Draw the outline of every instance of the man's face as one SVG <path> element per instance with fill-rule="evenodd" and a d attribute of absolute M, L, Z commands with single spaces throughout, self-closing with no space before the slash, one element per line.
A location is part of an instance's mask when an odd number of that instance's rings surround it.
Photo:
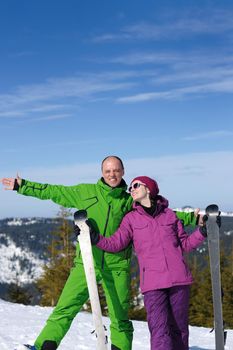
<path fill-rule="evenodd" d="M 119 185 L 121 181 L 124 174 L 124 170 L 119 160 L 115 158 L 111 157 L 105 160 L 102 167 L 102 174 L 106 184 L 113 188 Z"/>

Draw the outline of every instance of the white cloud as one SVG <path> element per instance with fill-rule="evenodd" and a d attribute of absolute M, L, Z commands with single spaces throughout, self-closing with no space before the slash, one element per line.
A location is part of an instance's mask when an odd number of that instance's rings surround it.
<path fill-rule="evenodd" d="M 149 22 L 143 21 L 126 26 L 119 29 L 118 32 L 106 33 L 94 37 L 91 41 L 98 43 L 132 40 L 150 40 L 148 41 L 156 40 L 156 41 L 167 38 L 170 40 L 175 40 L 178 38 L 188 37 L 201 34 L 212 34 L 225 33 L 233 30 L 233 15 L 231 10 L 217 10 L 207 9 L 205 11 L 191 9 L 188 11 L 172 12 L 162 16 L 161 12 L 159 21 L 155 15 L 154 22 Z M 208 16 L 205 15 L 208 10 Z"/>
<path fill-rule="evenodd" d="M 69 107 L 68 105 L 60 104 L 48 104 L 44 105 L 39 104 L 38 103 L 36 107 L 32 106 L 30 108 L 26 109 L 21 108 L 20 112 L 18 109 L 17 109 L 9 111 L 0 112 L 0 117 L 5 117 L 10 118 L 8 117 L 26 116 L 31 113 L 41 113 L 50 112 L 55 110 L 57 111 Z M 13 100 L 13 96 L 12 94 L 12 98 Z M 1 99 L 1 94 L 0 97 Z"/>
<path fill-rule="evenodd" d="M 19 52 L 11 53 L 10 52 L 9 57 L 13 57 L 14 59 L 14 57 L 18 58 L 23 57 L 23 58 L 28 56 L 32 56 L 36 55 L 36 53 L 32 51 L 17 51 Z"/>
<path fill-rule="evenodd" d="M 128 54 L 117 56 L 107 60 L 111 63 L 118 63 L 126 65 L 138 65 L 151 63 L 154 64 L 170 64 L 176 62 L 176 63 L 181 61 L 183 56 L 176 52 L 160 52 L 158 51 L 154 52 L 152 51 L 148 52 L 142 51 L 144 52 L 136 51 L 138 52 L 133 52 Z M 103 58 L 106 62 L 106 57 L 105 59 Z"/>
<path fill-rule="evenodd" d="M 206 139 L 231 137 L 233 136 L 233 131 L 221 130 L 217 130 L 219 131 L 214 131 L 203 133 L 198 134 L 190 136 L 187 136 L 183 138 L 183 140 L 188 141 L 194 141 L 202 139 Z"/>
<path fill-rule="evenodd" d="M 33 119 L 35 114 L 40 113 L 46 113 L 52 110 L 58 110 L 62 112 L 69 110 L 70 113 L 72 108 L 76 110 L 79 102 L 87 100 L 90 102 L 96 97 L 104 93 L 106 94 L 113 91 L 128 89 L 136 84 L 135 82 L 129 82 L 127 79 L 127 73 L 119 73 L 119 74 L 108 72 L 104 72 L 99 74 L 92 74 L 80 75 L 79 77 L 61 78 L 48 79 L 42 84 L 25 85 L 17 87 L 12 94 L 4 94 L 0 95 L 0 117 L 14 118 L 13 117 L 19 118 L 28 116 Z M 51 116 L 44 115 L 39 118 Z M 67 99 L 69 99 L 69 104 L 67 103 Z M 38 115 L 35 116 L 38 120 Z"/>
<path fill-rule="evenodd" d="M 116 103 L 131 103 L 148 101 L 162 99 L 170 100 L 174 100 L 182 98 L 186 96 L 190 96 L 195 95 L 199 96 L 211 93 L 233 93 L 233 78 L 227 78 L 219 82 L 211 82 L 206 84 L 202 84 L 188 86 L 181 88 L 173 89 L 169 89 L 164 91 L 148 92 L 136 94 L 129 96 L 121 97 L 116 99 Z"/>
<path fill-rule="evenodd" d="M 155 178 L 158 182 L 160 189 L 160 193 L 169 199 L 171 207 L 180 207 L 189 204 L 195 207 L 205 208 L 205 206 L 213 202 L 218 204 L 222 210 L 233 210 L 232 200 L 233 194 L 232 180 L 233 176 L 233 152 L 208 152 L 203 153 L 191 153 L 160 157 L 133 159 L 128 159 L 124 160 L 126 171 L 125 178 L 128 184 L 133 177 L 140 175 L 147 175 Z M 20 176 L 36 181 L 44 183 L 71 185 L 79 183 L 95 183 L 101 175 L 100 164 L 96 163 L 63 164 L 62 166 L 50 168 L 41 168 L 39 167 L 20 169 Z M 1 202 L 5 204 L 1 208 L 0 217 L 19 216 L 55 216 L 58 210 L 58 206 L 48 201 L 40 201 L 30 198 L 17 195 L 9 191 L 0 190 Z M 15 174 L 0 174 L 0 177 L 5 176 L 15 176 Z"/>
<path fill-rule="evenodd" d="M 71 117 L 71 115 L 67 114 L 56 114 L 54 115 L 50 115 L 42 117 L 34 117 L 33 119 L 29 120 L 27 118 L 27 123 L 29 122 L 33 122 L 48 121 L 52 121 L 56 120 L 65 119 Z M 18 123 L 22 123 L 20 122 L 24 123 L 26 121 L 22 119 L 23 120 L 16 122 Z"/>

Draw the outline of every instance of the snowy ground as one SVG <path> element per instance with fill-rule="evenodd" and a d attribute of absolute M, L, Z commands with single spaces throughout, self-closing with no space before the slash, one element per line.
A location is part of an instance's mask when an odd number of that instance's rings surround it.
<path fill-rule="evenodd" d="M 33 344 L 36 337 L 44 325 L 47 318 L 53 308 L 47 307 L 31 306 L 27 306 L 5 302 L 0 299 L 0 350 L 12 350 L 20 344 L 27 343 Z M 91 350 L 95 349 L 95 336 L 90 333 L 93 329 L 92 322 L 92 315 L 82 311 L 75 319 L 70 330 L 59 347 L 59 350 Z M 214 332 L 209 334 L 209 329 L 198 327 L 190 327 L 190 350 L 215 350 Z M 133 350 L 149 350 L 149 334 L 146 322 L 133 321 L 135 330 L 134 335 Z M 228 333 L 227 343 L 225 349 L 228 350 L 233 350 L 233 330 L 229 330 Z M 109 327 L 109 319 L 104 317 L 104 323 L 108 329 Z"/>

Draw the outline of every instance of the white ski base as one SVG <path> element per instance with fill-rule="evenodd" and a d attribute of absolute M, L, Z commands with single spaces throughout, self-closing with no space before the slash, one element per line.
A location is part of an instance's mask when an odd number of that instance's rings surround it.
<path fill-rule="evenodd" d="M 79 226 L 80 230 L 79 241 L 84 267 L 88 288 L 90 300 L 92 311 L 93 320 L 95 329 L 97 344 L 97 350 L 107 350 L 107 344 L 104 328 L 102 321 L 102 316 L 97 285 L 92 252 L 92 248 L 90 239 L 89 228 L 85 221 L 87 219 L 83 217 L 81 220 L 78 216 L 78 211 L 74 215 L 75 224 Z"/>

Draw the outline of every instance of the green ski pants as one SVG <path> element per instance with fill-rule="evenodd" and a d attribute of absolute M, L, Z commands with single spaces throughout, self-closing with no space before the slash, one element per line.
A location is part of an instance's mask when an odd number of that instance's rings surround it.
<path fill-rule="evenodd" d="M 84 269 L 82 264 L 77 264 L 72 269 L 57 304 L 52 313 L 49 317 L 45 326 L 42 330 L 35 342 L 36 349 L 40 350 L 45 340 L 53 340 L 59 345 L 61 341 L 69 329 L 73 320 L 89 297 Z M 103 288 L 105 293 L 108 310 L 111 323 L 110 327 L 111 333 L 111 343 L 115 345 L 122 350 L 131 350 L 132 348 L 133 329 L 132 322 L 128 320 L 128 315 L 130 291 L 130 274 L 126 271 L 104 271 L 96 270 L 97 281 L 102 280 Z"/>

